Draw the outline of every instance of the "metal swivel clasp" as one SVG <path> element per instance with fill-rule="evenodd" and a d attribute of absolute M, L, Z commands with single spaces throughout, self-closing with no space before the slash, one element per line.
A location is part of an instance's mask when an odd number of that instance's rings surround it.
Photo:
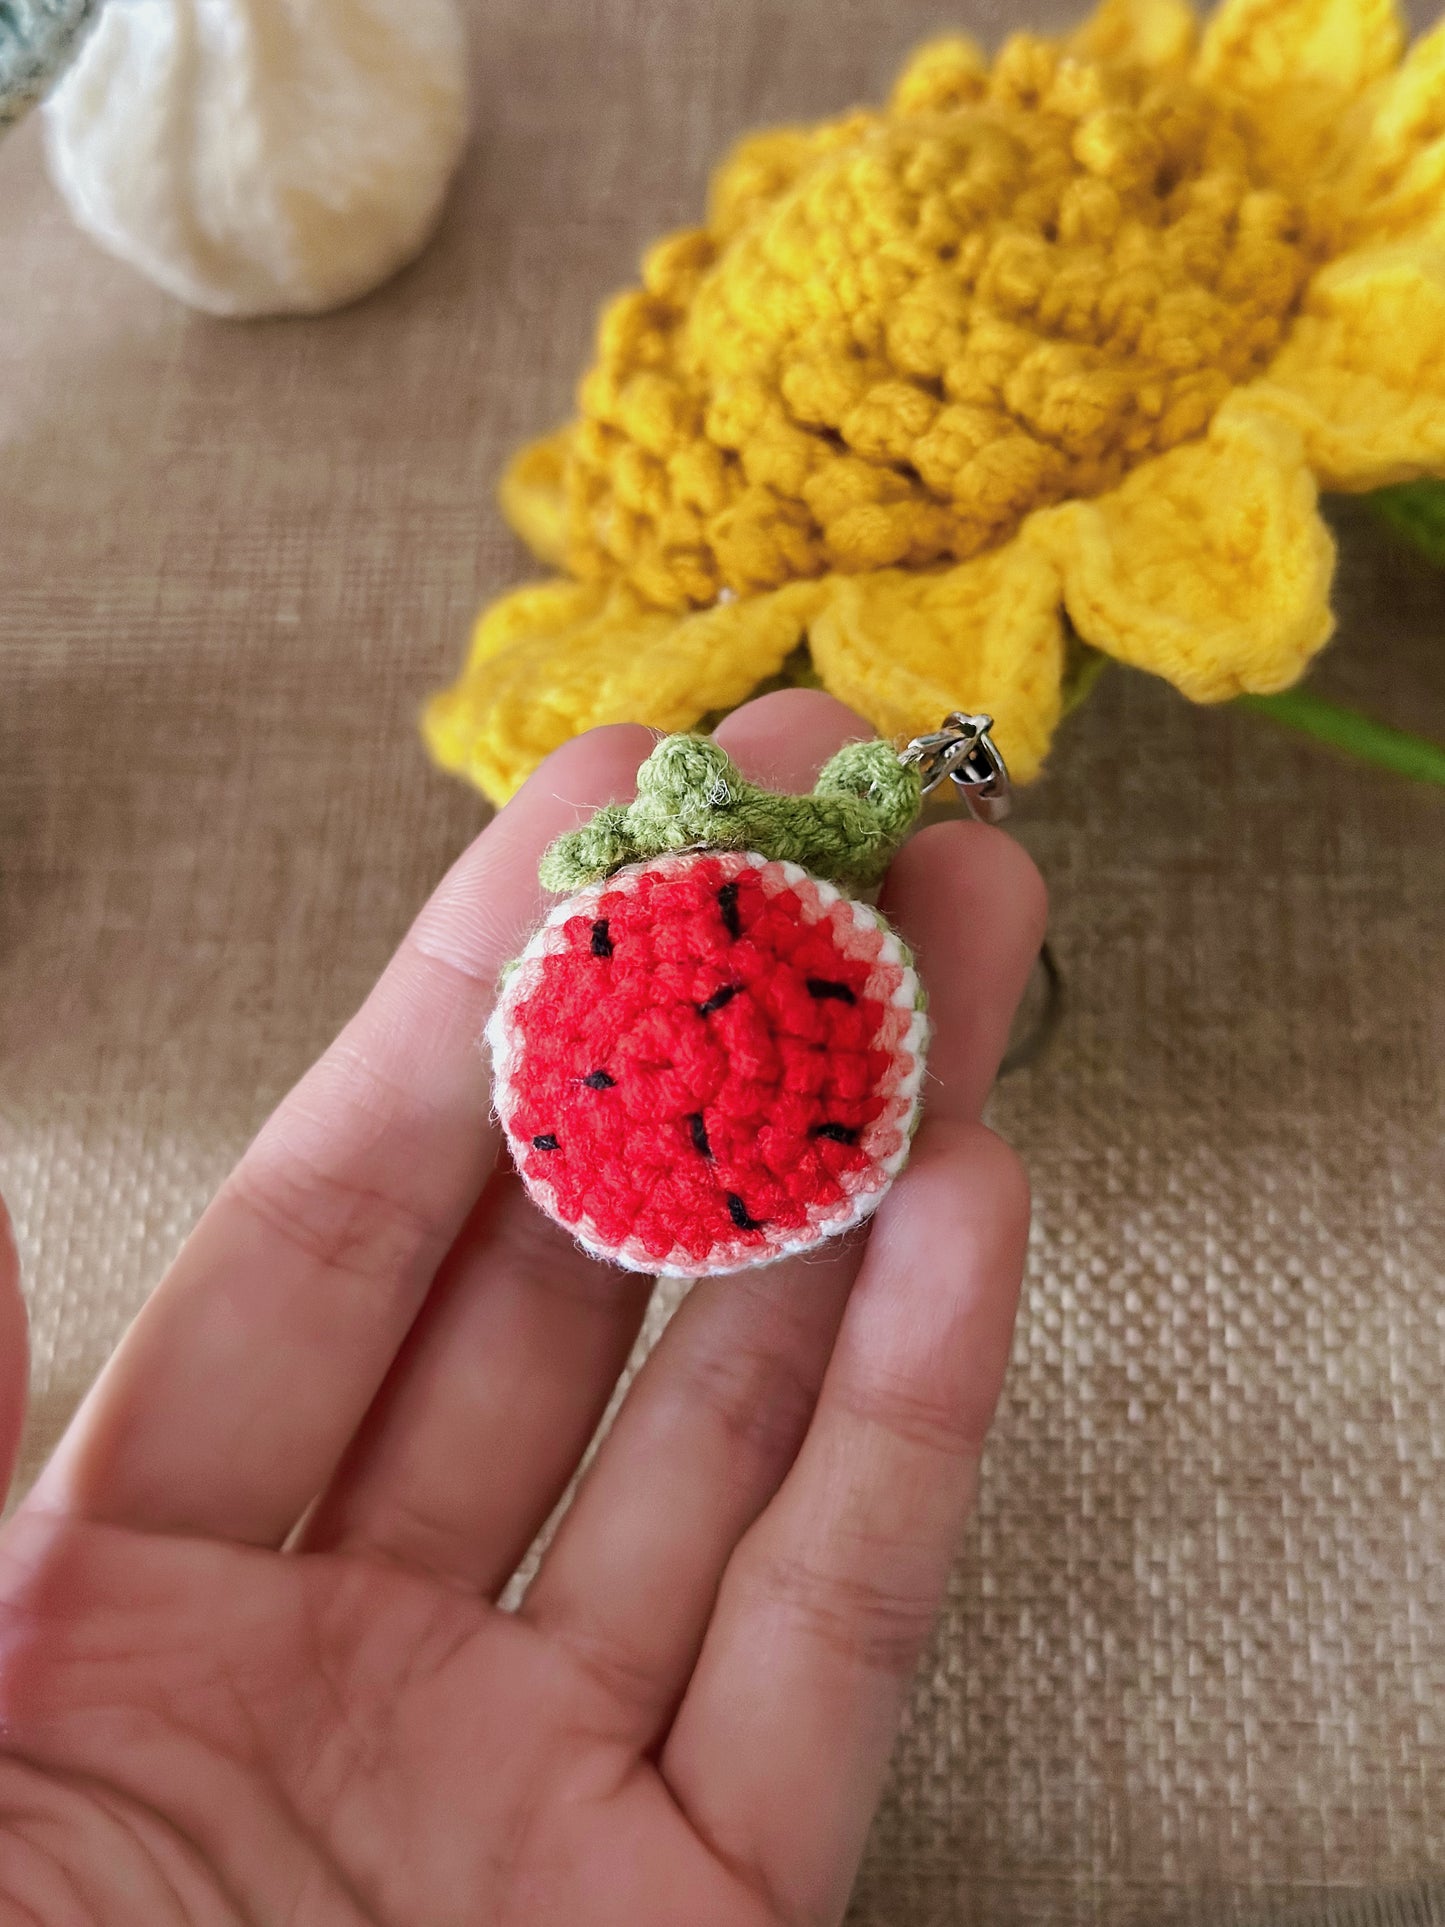
<path fill-rule="evenodd" d="M 939 731 L 913 738 L 900 754 L 900 762 L 920 767 L 923 795 L 931 794 L 946 777 L 951 780 L 956 792 L 974 817 L 989 824 L 1001 822 L 1012 810 L 1012 791 L 1005 762 L 991 735 L 993 720 L 988 714 L 964 714 L 956 712 L 948 715 Z"/>

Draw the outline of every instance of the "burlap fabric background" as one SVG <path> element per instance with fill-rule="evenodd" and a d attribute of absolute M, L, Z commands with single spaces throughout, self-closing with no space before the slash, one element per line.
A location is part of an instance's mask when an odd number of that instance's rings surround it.
<path fill-rule="evenodd" d="M 860 1923 L 1216 1921 L 1427 1875 L 1445 1860 L 1445 1317 L 1441 1147 L 1445 810 L 1440 795 L 1346 766 L 1244 714 L 1193 712 L 1159 685 L 1118 672 L 1070 728 L 1019 826 L 1050 878 L 1070 1013 L 1053 1054 L 1004 1088 L 995 1116 L 1034 1168 L 1038 1229 L 1015 1366 L 975 1526 L 919 1684 L 856 1903 Z M 489 504 L 503 451 L 565 410 L 599 296 L 625 279 L 646 236 L 697 211 L 708 159 L 751 122 L 823 113 L 882 90 L 907 42 L 949 20 L 996 38 L 1006 21 L 986 0 L 589 0 L 488 0 L 477 28 L 479 135 L 438 241 L 420 265 L 374 300 L 324 321 L 235 327 L 195 318 L 101 256 L 70 228 L 44 179 L 33 125 L 0 149 L 0 1171 L 22 1238 L 35 1328 L 31 1470 L 213 1187 L 268 1107 L 358 1000 L 429 885 L 482 817 L 478 801 L 425 766 L 412 729 L 419 699 L 451 674 L 474 606 L 525 566 Z M 1350 512 L 1343 515 L 1342 629 L 1319 686 L 1445 737 L 1445 580 Z"/>

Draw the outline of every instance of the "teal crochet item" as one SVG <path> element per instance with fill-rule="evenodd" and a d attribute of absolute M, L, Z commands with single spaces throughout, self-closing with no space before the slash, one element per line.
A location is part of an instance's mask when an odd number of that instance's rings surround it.
<path fill-rule="evenodd" d="M 782 795 L 750 784 L 719 745 L 707 738 L 677 734 L 662 740 L 638 772 L 636 801 L 604 808 L 581 828 L 560 838 L 544 855 L 539 873 L 545 889 L 566 896 L 630 863 L 688 849 L 750 851 L 774 861 L 790 861 L 844 889 L 865 889 L 878 882 L 920 810 L 923 792 L 918 768 L 900 763 L 897 751 L 883 740 L 846 745 L 823 768 L 811 795 Z"/>
<path fill-rule="evenodd" d="M 68 63 L 100 8 L 102 0 L 0 0 L 0 132 L 16 122 L 43 96 Z"/>

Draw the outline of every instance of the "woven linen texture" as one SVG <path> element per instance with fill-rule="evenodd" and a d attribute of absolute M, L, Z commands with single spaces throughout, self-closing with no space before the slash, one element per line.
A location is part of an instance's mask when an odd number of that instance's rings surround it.
<path fill-rule="evenodd" d="M 856 1927 L 1123 1927 L 1247 1921 L 1416 1880 L 1445 1861 L 1445 1402 L 1441 815 L 1438 796 L 1345 766 L 1235 710 L 1194 711 L 1159 684 L 1117 672 L 1068 725 L 1018 827 L 1047 871 L 1069 1012 L 1052 1054 L 1003 1088 L 992 1117 L 1030 1162 L 1038 1216 L 1013 1373 L 942 1622 L 918 1680 L 855 1903 Z M 910 45 L 938 27 L 1064 26 L 1065 7 L 985 9 L 981 0 L 491 1 L 474 25 L 480 139 L 433 250 L 378 298 L 318 322 L 234 329 L 197 319 L 92 250 L 45 185 L 34 125 L 0 147 L 6 280 L 0 307 L 0 452 L 6 513 L 0 634 L 0 1180 L 18 1219 L 34 1326 L 32 1470 L 208 1196 L 273 1101 L 356 1006 L 427 889 L 484 816 L 475 795 L 430 771 L 415 742 L 416 708 L 451 672 L 474 610 L 529 567 L 488 504 L 507 452 L 566 413 L 600 298 L 626 281 L 648 236 L 697 218 L 708 164 L 743 129 L 879 97 Z M 1445 577 L 1344 511 L 1339 635 L 1317 670 L 1321 691 L 1441 737 Z"/>

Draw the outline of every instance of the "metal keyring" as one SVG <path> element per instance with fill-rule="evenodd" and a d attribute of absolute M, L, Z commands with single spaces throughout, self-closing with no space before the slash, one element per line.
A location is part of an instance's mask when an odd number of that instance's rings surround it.
<path fill-rule="evenodd" d="M 940 730 L 913 738 L 899 755 L 901 763 L 920 766 L 922 794 L 928 797 L 947 777 L 973 817 L 992 825 L 1003 821 L 1012 809 L 1012 791 L 1006 764 L 991 735 L 993 720 L 990 715 L 955 712 L 947 716 Z"/>
<path fill-rule="evenodd" d="M 1003 1078 L 1030 1067 L 1041 1058 L 1056 1034 L 1063 1016 L 1065 1001 L 1064 980 L 1056 956 L 1046 940 L 1039 951 L 1035 969 L 1043 972 L 1045 987 L 1043 1008 L 1033 1026 L 1006 1053 L 1000 1066 L 999 1077 Z"/>
<path fill-rule="evenodd" d="M 947 716 L 940 730 L 913 738 L 900 753 L 900 762 L 920 767 L 922 795 L 929 796 L 947 778 L 973 818 L 991 824 L 1001 823 L 1012 811 L 1012 790 L 1006 764 L 991 735 L 993 720 L 990 715 L 955 712 Z M 1064 1006 L 1064 978 L 1050 945 L 1043 943 L 1035 968 L 1042 970 L 1045 983 L 1044 1005 L 1036 1024 L 1005 1055 L 998 1074 L 1002 1078 L 1030 1066 L 1041 1057 L 1059 1028 Z"/>

